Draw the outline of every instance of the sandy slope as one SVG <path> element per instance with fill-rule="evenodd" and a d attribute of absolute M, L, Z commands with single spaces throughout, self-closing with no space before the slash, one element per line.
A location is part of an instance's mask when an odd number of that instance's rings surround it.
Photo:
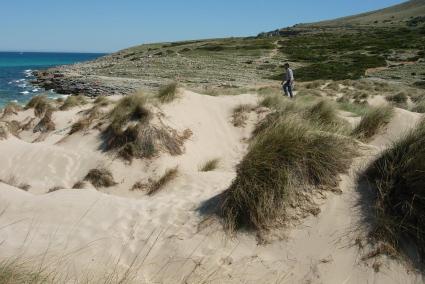
<path fill-rule="evenodd" d="M 236 128 L 231 123 L 232 108 L 242 103 L 256 104 L 257 98 L 251 95 L 220 97 L 204 96 L 185 91 L 179 99 L 168 105 L 161 106 L 164 122 L 179 131 L 190 128 L 194 135 L 185 144 L 185 154 L 175 157 L 164 155 L 150 161 L 136 161 L 130 165 L 99 151 L 100 142 L 97 129 L 84 134 L 75 134 L 57 143 L 49 139 L 40 143 L 23 142 L 16 138 L 0 141 L 0 178 L 12 174 L 33 186 L 28 193 L 0 182 L 0 256 L 7 257 L 22 254 L 31 259 L 44 260 L 45 265 L 57 268 L 66 279 L 104 276 L 111 272 L 122 275 L 129 266 L 136 283 L 423 283 L 420 277 L 393 261 L 385 261 L 377 274 L 372 268 L 374 261 L 366 262 L 360 260 L 364 253 L 353 242 L 362 232 L 358 225 L 359 218 L 356 206 L 359 199 L 358 191 L 354 189 L 355 172 L 388 142 L 402 134 L 399 130 L 413 127 L 419 116 L 400 109 L 384 134 L 373 141 L 374 146 L 355 162 L 350 175 L 342 176 L 341 195 L 330 193 L 318 201 L 321 205 L 321 213 L 316 217 L 309 217 L 285 234 L 285 239 L 259 245 L 254 235 L 241 233 L 235 238 L 227 237 L 218 224 L 204 220 L 200 210 L 204 202 L 216 196 L 227 187 L 235 176 L 235 165 L 242 159 L 247 147 L 246 140 L 261 114 L 251 113 L 246 128 Z M 120 184 L 109 189 L 60 190 L 49 194 L 41 194 L 54 184 L 69 187 L 99 163 L 107 164 Z M 180 170 L 179 178 L 157 195 L 149 197 L 142 192 L 129 190 L 134 182 L 158 175 L 177 164 Z M 200 165 L 210 158 L 220 158 L 220 166 L 216 171 L 204 173 L 197 171 Z M 62 122 L 75 120 L 76 110 L 60 113 Z M 58 122 L 57 135 L 64 135 L 60 130 L 69 126 Z"/>

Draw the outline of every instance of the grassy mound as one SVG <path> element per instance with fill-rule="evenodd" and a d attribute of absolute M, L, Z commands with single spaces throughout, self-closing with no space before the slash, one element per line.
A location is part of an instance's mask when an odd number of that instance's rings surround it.
<path fill-rule="evenodd" d="M 76 96 L 70 95 L 72 96 L 68 96 L 65 101 L 59 109 L 63 111 L 71 109 L 71 108 L 87 104 L 87 101 L 85 97 L 81 95 Z"/>
<path fill-rule="evenodd" d="M 329 101 L 327 100 L 322 100 L 308 108 L 304 115 L 304 117 L 310 121 L 310 122 L 331 128 L 338 132 L 348 129 L 348 123 L 340 118 L 337 113 L 337 106 Z"/>
<path fill-rule="evenodd" d="M 230 231 L 243 227 L 252 228 L 259 231 L 267 229 L 278 223 L 284 222 L 288 216 L 288 208 L 294 205 L 302 209 L 305 204 L 299 200 L 306 200 L 306 197 L 299 197 L 308 192 L 309 188 L 325 187 L 332 188 L 337 186 L 339 181 L 338 175 L 345 172 L 348 168 L 355 152 L 351 139 L 316 130 L 304 120 L 292 117 L 288 117 L 277 120 L 265 129 L 255 139 L 250 147 L 249 151 L 237 169 L 237 176 L 230 187 L 224 192 L 220 206 L 221 210 L 220 215 L 224 221 L 225 228 Z"/>
<path fill-rule="evenodd" d="M 50 132 L 55 130 L 55 125 L 52 119 L 53 112 L 52 109 L 48 109 L 45 113 L 43 117 L 38 124 L 34 127 L 33 132 L 35 133 L 39 132 L 44 133 Z"/>
<path fill-rule="evenodd" d="M 394 114 L 394 110 L 392 107 L 385 106 L 379 107 L 369 108 L 367 112 L 363 115 L 361 120 L 359 124 L 355 128 L 351 134 L 355 137 L 363 140 L 367 140 L 377 134 L 379 130 L 389 123 Z"/>
<path fill-rule="evenodd" d="M 111 172 L 108 170 L 104 168 L 97 168 L 99 169 L 94 169 L 90 170 L 84 179 L 84 181 L 87 181 L 97 188 L 104 187 L 110 187 L 116 185 L 117 183 L 115 182 Z"/>
<path fill-rule="evenodd" d="M 182 140 L 175 131 L 163 125 L 155 126 L 150 123 L 151 118 L 151 114 L 145 106 L 146 98 L 141 95 L 133 95 L 122 98 L 115 107 L 109 114 L 110 124 L 104 132 L 106 150 L 118 150 L 119 155 L 123 158 L 130 161 L 134 158 L 149 158 L 154 156 L 158 151 L 163 150 L 173 155 L 178 155 L 182 153 L 181 147 L 182 145 Z"/>
<path fill-rule="evenodd" d="M 2 117 L 3 118 L 11 115 L 16 114 L 23 109 L 20 105 L 14 102 L 9 102 L 4 108 L 3 110 Z"/>
<path fill-rule="evenodd" d="M 378 241 L 382 241 L 392 246 L 400 252 L 402 252 L 401 245 L 402 240 L 409 243 L 415 243 L 422 258 L 425 257 L 425 150 L 425 122 L 423 119 L 415 129 L 411 131 L 404 137 L 395 143 L 387 150 L 365 170 L 364 175 L 372 186 L 375 197 L 373 203 L 373 211 L 374 222 L 372 225 L 372 237 Z"/>
<path fill-rule="evenodd" d="M 34 109 L 34 113 L 37 117 L 41 117 L 42 115 L 46 113 L 47 110 L 52 109 L 53 109 L 47 97 L 42 95 L 38 95 L 40 96 L 36 96 L 32 97 L 25 107 L 25 109 L 29 109 L 33 108 Z"/>
<path fill-rule="evenodd" d="M 169 84 L 164 86 L 160 89 L 158 94 L 157 97 L 161 103 L 167 103 L 172 101 L 177 97 L 178 91 L 178 84 L 175 82 Z"/>
<path fill-rule="evenodd" d="M 71 126 L 71 131 L 70 129 L 69 135 L 71 135 L 77 132 L 82 131 L 88 129 L 93 122 L 95 120 L 102 116 L 102 112 L 100 111 L 100 107 L 96 104 L 94 107 L 89 110 L 85 113 L 83 118 L 80 119 L 75 123 Z"/>

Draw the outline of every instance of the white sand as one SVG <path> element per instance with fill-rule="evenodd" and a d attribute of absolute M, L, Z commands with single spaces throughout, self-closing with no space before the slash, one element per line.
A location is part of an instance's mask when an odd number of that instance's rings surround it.
<path fill-rule="evenodd" d="M 181 132 L 189 127 L 194 134 L 185 144 L 185 154 L 178 156 L 162 155 L 150 161 L 135 161 L 130 165 L 100 151 L 99 131 L 92 130 L 85 134 L 78 133 L 64 139 L 69 121 L 75 121 L 76 110 L 58 113 L 54 118 L 58 120 L 55 139 L 49 138 L 39 143 L 28 143 L 13 137 L 0 142 L 0 178 L 4 179 L 12 175 L 18 180 L 32 185 L 29 193 L 0 182 L 0 256 L 5 258 L 20 255 L 58 270 L 65 280 L 76 278 L 82 279 L 112 274 L 122 275 L 129 267 L 135 283 L 422 283 L 423 279 L 400 264 L 390 260 L 384 261 L 378 274 L 372 268 L 374 261 L 360 261 L 364 252 L 354 245 L 355 238 L 361 235 L 356 205 L 360 195 L 354 188 L 355 171 L 373 156 L 356 159 L 350 175 L 342 176 L 341 195 L 330 193 L 320 200 L 321 212 L 317 217 L 309 217 L 287 233 L 285 238 L 260 246 L 253 234 L 241 233 L 230 239 L 217 223 L 205 221 L 199 210 L 204 202 L 216 196 L 229 186 L 236 174 L 235 167 L 247 151 L 246 141 L 259 115 L 251 112 L 246 128 L 235 128 L 231 122 L 232 109 L 240 104 L 256 104 L 257 98 L 252 95 L 221 97 L 204 96 L 185 91 L 179 99 L 162 107 L 164 123 Z M 90 170 L 100 164 L 106 165 L 113 173 L 118 185 L 108 189 L 72 189 L 43 194 L 52 186 L 70 187 Z M 178 165 L 180 172 L 178 178 L 158 194 L 150 197 L 139 191 L 130 191 L 131 186 L 137 181 L 159 176 L 167 169 Z M 396 129 L 401 125 L 406 129 L 413 127 L 419 116 L 397 109 L 397 115 L 385 134 L 375 140 L 375 146 L 384 147 L 388 141 L 402 134 Z M 220 158 L 219 168 L 211 172 L 198 172 L 199 165 L 212 158 Z"/>

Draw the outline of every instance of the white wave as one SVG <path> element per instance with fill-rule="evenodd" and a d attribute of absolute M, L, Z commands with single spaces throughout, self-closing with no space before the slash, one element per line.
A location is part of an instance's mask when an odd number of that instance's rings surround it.
<path fill-rule="evenodd" d="M 29 91 L 24 91 L 19 93 L 22 93 L 20 94 L 26 95 L 30 93 Z"/>
<path fill-rule="evenodd" d="M 19 84 L 18 87 L 22 88 L 26 88 L 27 86 L 27 84 L 25 83 L 23 84 Z"/>
<path fill-rule="evenodd" d="M 36 88 L 31 91 L 33 92 L 37 92 L 41 89 Z"/>

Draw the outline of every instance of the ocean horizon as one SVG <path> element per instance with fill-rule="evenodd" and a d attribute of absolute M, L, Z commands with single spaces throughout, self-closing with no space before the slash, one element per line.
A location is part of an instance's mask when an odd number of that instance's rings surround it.
<path fill-rule="evenodd" d="M 24 104 L 30 100 L 33 96 L 45 93 L 52 98 L 58 96 L 54 92 L 40 88 L 31 84 L 31 80 L 35 79 L 32 74 L 34 70 L 40 70 L 63 65 L 67 65 L 92 60 L 107 54 L 105 53 L 55 52 L 22 52 L 4 51 L 0 53 L 0 108 L 10 102 L 15 102 L 20 104 Z"/>

